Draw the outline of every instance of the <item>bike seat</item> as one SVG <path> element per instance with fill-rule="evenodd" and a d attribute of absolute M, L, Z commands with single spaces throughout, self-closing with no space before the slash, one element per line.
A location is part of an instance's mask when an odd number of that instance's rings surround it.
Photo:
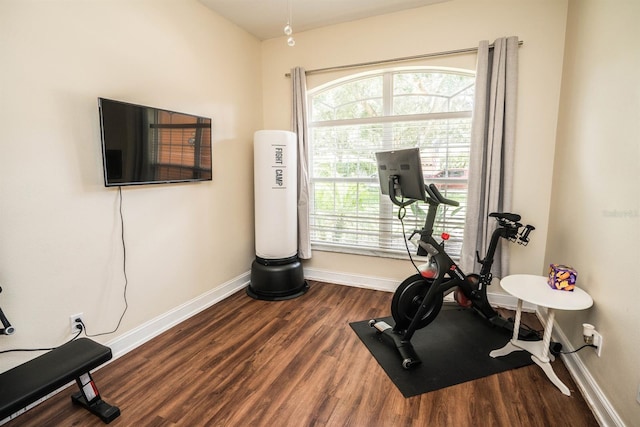
<path fill-rule="evenodd" d="M 505 220 L 513 222 L 517 222 L 520 221 L 521 217 L 520 215 L 511 213 L 503 213 L 493 212 L 495 213 L 490 213 L 489 216 L 492 217 L 496 218 L 500 220 Z"/>

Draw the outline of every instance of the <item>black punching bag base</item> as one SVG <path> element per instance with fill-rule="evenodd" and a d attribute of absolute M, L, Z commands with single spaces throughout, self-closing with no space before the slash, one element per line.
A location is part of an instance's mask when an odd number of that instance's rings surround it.
<path fill-rule="evenodd" d="M 246 289 L 246 294 L 255 299 L 273 301 L 286 300 L 296 298 L 308 292 L 309 286 L 304 278 L 302 264 L 298 258 L 295 256 L 290 258 L 279 260 L 271 260 L 263 259 L 258 257 L 253 261 L 251 269 L 251 283 Z"/>

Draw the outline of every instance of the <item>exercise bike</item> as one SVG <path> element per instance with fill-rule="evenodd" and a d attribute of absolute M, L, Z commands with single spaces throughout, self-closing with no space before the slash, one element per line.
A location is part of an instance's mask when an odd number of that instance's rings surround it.
<path fill-rule="evenodd" d="M 453 292 L 455 301 L 464 307 L 470 307 L 492 324 L 513 332 L 513 322 L 503 318 L 491 307 L 487 298 L 487 287 L 491 284 L 492 276 L 491 270 L 496 249 L 501 238 L 524 245 L 528 244 L 530 232 L 536 228 L 531 225 L 522 226 L 520 215 L 511 213 L 492 213 L 488 216 L 497 220 L 498 227 L 493 231 L 489 247 L 483 260 L 476 251 L 476 258 L 481 267 L 479 273 L 466 275 L 445 251 L 445 242 L 449 236 L 444 232 L 441 241 L 437 241 L 433 236 L 434 223 L 439 205 L 459 206 L 458 202 L 444 197 L 433 183 L 426 186 L 421 182 L 424 187 L 428 209 L 424 228 L 414 231 L 408 240 L 417 234 L 420 235 L 417 251 L 418 256 L 428 256 L 429 261 L 427 269 L 409 277 L 400 284 L 392 297 L 391 310 L 395 325 L 391 326 L 384 321 L 373 319 L 368 324 L 393 344 L 401 356 L 403 369 L 411 369 L 422 362 L 412 346 L 411 339 L 416 331 L 425 327 L 435 319 L 443 306 L 444 296 Z M 407 206 L 418 201 L 414 199 L 398 199 L 397 192 L 402 193 L 399 175 L 389 175 L 388 192 L 391 201 L 400 208 L 399 216 L 401 220 Z M 520 329 L 518 334 L 524 339 L 537 339 L 536 332 Z"/>

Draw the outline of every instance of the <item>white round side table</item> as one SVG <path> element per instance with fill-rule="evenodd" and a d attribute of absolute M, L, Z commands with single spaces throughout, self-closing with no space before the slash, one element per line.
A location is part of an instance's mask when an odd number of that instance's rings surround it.
<path fill-rule="evenodd" d="M 552 289 L 547 283 L 547 277 L 532 275 L 512 275 L 504 278 L 500 282 L 503 289 L 510 294 L 518 298 L 514 329 L 512 338 L 505 346 L 490 353 L 493 358 L 506 355 L 514 351 L 525 350 L 529 352 L 534 363 L 541 367 L 551 382 L 559 388 L 563 394 L 569 396 L 570 392 L 567 386 L 561 382 L 553 370 L 550 361 L 549 349 L 555 314 L 554 310 L 583 310 L 592 306 L 593 300 L 586 292 L 576 286 L 573 291 L 567 291 Z M 520 325 L 523 300 L 547 308 L 548 317 L 542 341 L 525 341 L 517 339 Z"/>

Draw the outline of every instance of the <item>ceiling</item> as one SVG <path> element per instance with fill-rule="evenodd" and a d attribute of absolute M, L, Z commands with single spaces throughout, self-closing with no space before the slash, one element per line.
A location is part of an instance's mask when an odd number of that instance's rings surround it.
<path fill-rule="evenodd" d="M 262 40 L 284 36 L 283 29 L 289 18 L 289 8 L 291 8 L 291 23 L 294 33 L 330 25 L 404 10 L 442 2 L 450 0 L 198 0 L 203 4 L 225 18 Z"/>

